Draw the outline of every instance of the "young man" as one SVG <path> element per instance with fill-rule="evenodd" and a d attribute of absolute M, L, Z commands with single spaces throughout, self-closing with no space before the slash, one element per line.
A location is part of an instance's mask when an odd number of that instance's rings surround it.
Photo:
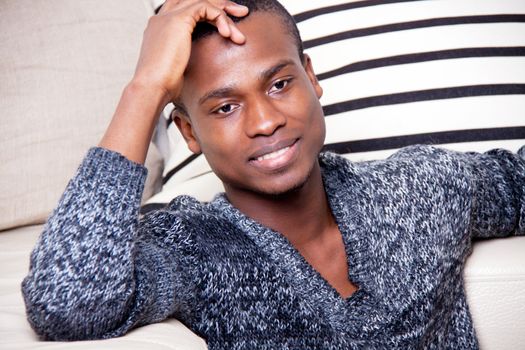
<path fill-rule="evenodd" d="M 113 119 L 99 147 L 91 149 L 61 199 L 33 253 L 30 272 L 22 284 L 29 320 L 36 331 L 46 339 L 93 339 L 120 336 L 132 328 L 175 316 L 206 340 L 210 349 L 349 349 L 376 348 L 395 349 L 426 348 L 476 349 L 477 343 L 462 284 L 462 267 L 471 247 L 471 238 L 525 233 L 525 161 L 505 150 L 484 154 L 460 154 L 427 147 L 409 147 L 385 161 L 354 164 L 334 155 L 319 155 L 325 134 L 322 110 L 318 100 L 322 93 L 308 56 L 303 54 L 294 22 L 274 0 L 242 1 L 250 9 L 223 0 L 169 0 L 148 25 L 135 75 L 123 93 Z M 202 152 L 224 184 L 225 192 L 210 203 L 200 203 L 189 197 L 177 198 L 165 209 L 137 218 L 145 171 L 142 165 L 158 114 L 170 100 L 177 104 L 175 120 L 191 151 Z M 210 31 L 205 22 L 218 27 L 218 34 Z"/>

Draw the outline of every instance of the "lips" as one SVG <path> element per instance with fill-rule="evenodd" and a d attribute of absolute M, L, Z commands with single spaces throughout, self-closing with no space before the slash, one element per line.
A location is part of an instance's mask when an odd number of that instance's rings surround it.
<path fill-rule="evenodd" d="M 249 159 L 252 164 L 265 170 L 275 170 L 284 167 L 294 159 L 297 152 L 297 145 L 298 139 L 294 138 L 280 141 L 270 145 L 266 145 L 260 148 L 251 155 Z"/>
<path fill-rule="evenodd" d="M 273 159 L 277 158 L 285 153 L 286 153 L 287 150 L 289 150 L 291 146 L 287 146 L 287 147 L 282 148 L 274 152 L 268 153 L 256 158 L 255 160 L 258 161 Z"/>

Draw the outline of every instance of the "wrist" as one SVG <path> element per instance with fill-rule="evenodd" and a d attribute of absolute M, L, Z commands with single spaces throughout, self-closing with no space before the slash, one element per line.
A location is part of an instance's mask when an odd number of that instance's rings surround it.
<path fill-rule="evenodd" d="M 171 97 L 167 90 L 145 82 L 137 78 L 133 78 L 126 86 L 123 92 L 123 96 L 129 97 L 130 100 L 136 99 L 136 101 L 140 101 L 141 104 L 146 103 L 151 105 L 150 109 L 154 108 L 155 110 L 162 111 L 167 104 L 171 101 Z"/>
<path fill-rule="evenodd" d="M 148 85 L 142 84 L 136 81 L 131 81 L 124 89 L 122 95 L 111 122 L 106 131 L 99 145 L 100 146 L 120 153 L 129 159 L 138 163 L 143 163 L 145 159 L 149 144 L 160 113 L 169 100 L 165 93 L 159 89 L 152 88 Z"/>

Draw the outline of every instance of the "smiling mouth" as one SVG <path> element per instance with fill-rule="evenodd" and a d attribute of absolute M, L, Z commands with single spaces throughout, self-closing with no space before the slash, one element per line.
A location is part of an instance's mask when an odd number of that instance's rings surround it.
<path fill-rule="evenodd" d="M 257 161 L 261 161 L 265 160 L 278 158 L 280 156 L 287 152 L 291 147 L 292 146 L 288 146 L 278 150 L 264 155 L 256 158 L 255 160 Z"/>
<path fill-rule="evenodd" d="M 265 171 L 275 171 L 283 168 L 292 163 L 298 155 L 298 149 L 297 145 L 299 140 L 297 139 L 292 140 L 288 140 L 282 141 L 276 145 L 272 146 L 268 146 L 262 149 L 249 160 L 252 164 Z"/>

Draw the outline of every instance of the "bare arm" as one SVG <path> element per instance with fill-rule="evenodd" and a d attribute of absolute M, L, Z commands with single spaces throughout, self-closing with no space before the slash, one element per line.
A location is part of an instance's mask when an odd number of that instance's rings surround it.
<path fill-rule="evenodd" d="M 182 77 L 191 49 L 191 32 L 198 21 L 207 20 L 218 25 L 222 34 L 240 43 L 244 39 L 227 18 L 226 13 L 242 15 L 247 9 L 237 7 L 228 1 L 169 0 L 160 16 L 151 19 L 145 32 L 141 54 L 134 77 L 125 89 L 112 121 L 99 147 L 91 149 L 75 176 L 68 185 L 57 207 L 46 223 L 44 230 L 32 253 L 29 273 L 21 284 L 29 322 L 38 334 L 46 339 L 61 340 L 95 339 L 119 336 L 135 326 L 162 320 L 178 309 L 176 296 L 185 287 L 176 269 L 183 269 L 175 247 L 167 247 L 153 237 L 150 231 L 139 229 L 138 213 L 146 170 L 140 163 L 144 161 L 154 124 L 160 110 L 181 91 Z M 177 217 L 171 214 L 169 218 L 162 217 L 153 223 L 152 227 L 176 222 Z"/>
<path fill-rule="evenodd" d="M 207 21 L 217 26 L 220 34 L 238 44 L 242 44 L 245 39 L 243 35 L 227 15 L 242 16 L 246 15 L 248 11 L 244 6 L 237 5 L 230 1 L 213 0 L 205 1 L 200 0 L 174 1 L 167 0 L 158 15 L 151 17 L 145 30 L 142 47 L 134 76 L 124 90 L 112 120 L 99 146 L 118 152 L 133 161 L 143 164 L 145 159 L 157 117 L 162 109 L 179 95 L 183 84 L 183 74 L 188 62 L 191 50 L 191 34 L 197 22 L 202 21 Z"/>

